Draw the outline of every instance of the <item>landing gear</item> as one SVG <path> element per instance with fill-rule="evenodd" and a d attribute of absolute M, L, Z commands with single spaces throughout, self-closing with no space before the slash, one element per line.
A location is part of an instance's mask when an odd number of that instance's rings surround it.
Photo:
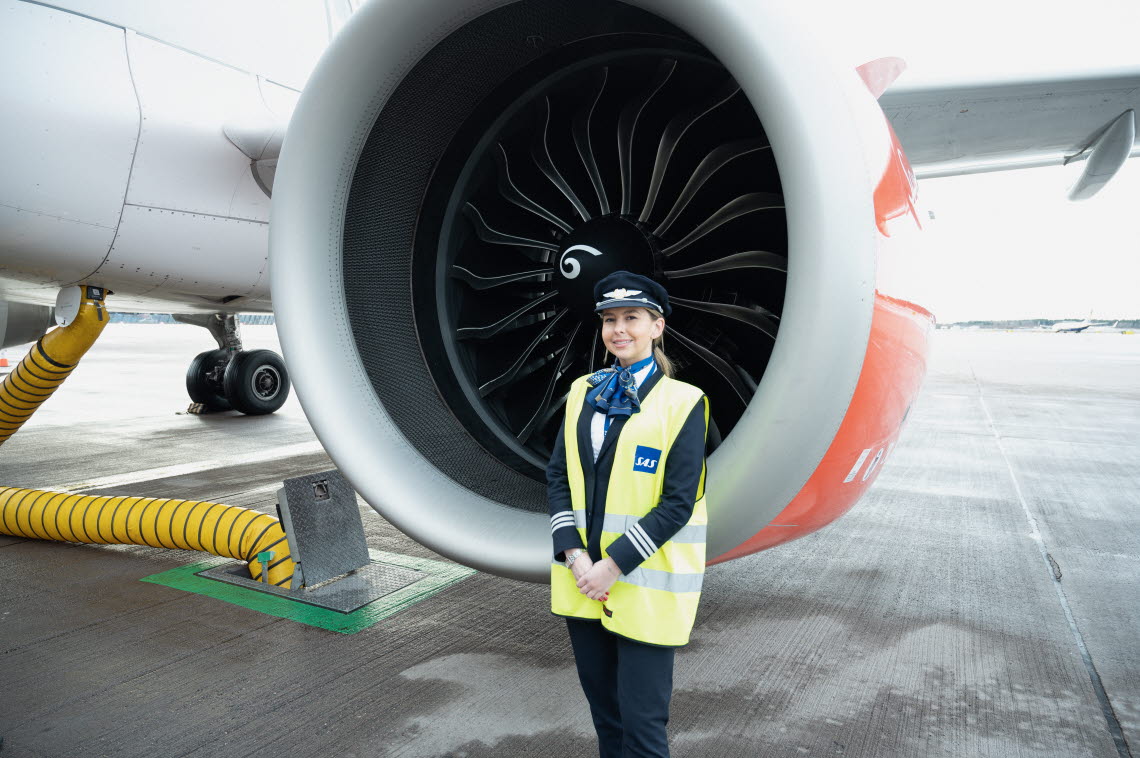
<path fill-rule="evenodd" d="M 225 394 L 223 381 L 225 370 L 230 361 L 231 351 L 224 349 L 216 349 L 200 353 L 192 360 L 186 375 L 186 389 L 193 403 L 202 405 L 205 412 L 222 411 L 231 409 L 231 404 Z"/>
<path fill-rule="evenodd" d="M 272 413 L 279 409 L 288 397 L 290 388 L 289 378 L 283 359 L 271 350 L 243 351 L 236 318 L 233 314 L 218 313 L 209 315 L 175 315 L 174 319 L 179 322 L 201 326 L 209 330 L 220 347 L 199 354 L 192 361 L 187 371 L 186 382 L 187 391 L 193 403 L 190 410 L 194 413 L 221 411 L 233 409 L 248 415 L 260 415 Z"/>
<path fill-rule="evenodd" d="M 260 415 L 274 412 L 285 402 L 289 393 L 289 380 L 284 362 L 281 357 L 272 351 L 263 349 L 236 353 L 225 370 L 224 377 L 225 395 L 234 409 L 249 415 Z"/>

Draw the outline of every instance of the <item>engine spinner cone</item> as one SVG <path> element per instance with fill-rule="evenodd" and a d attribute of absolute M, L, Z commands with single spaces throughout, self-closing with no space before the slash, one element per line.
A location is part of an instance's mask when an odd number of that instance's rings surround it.
<path fill-rule="evenodd" d="M 623 270 L 652 277 L 654 269 L 654 247 L 649 237 L 633 222 L 615 214 L 589 220 L 565 238 L 558 255 L 554 279 L 562 300 L 579 319 L 591 319 L 595 304 L 593 289 L 596 282 L 613 272 Z"/>

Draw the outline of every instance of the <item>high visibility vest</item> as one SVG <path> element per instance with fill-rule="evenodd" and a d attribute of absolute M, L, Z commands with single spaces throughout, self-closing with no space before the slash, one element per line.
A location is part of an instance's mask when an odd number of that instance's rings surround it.
<path fill-rule="evenodd" d="M 571 570 L 556 561 L 551 566 L 552 610 L 556 615 L 599 620 L 606 629 L 630 639 L 659 646 L 679 646 L 687 644 L 695 618 L 703 580 L 707 518 L 705 495 L 705 473 L 703 469 L 691 519 L 677 534 L 628 575 L 621 575 L 611 589 L 607 602 L 593 601 L 580 593 Z M 606 499 L 606 509 L 601 536 L 601 553 L 606 558 L 608 546 L 660 502 L 669 452 L 694 406 L 704 395 L 698 388 L 663 376 L 641 404 L 639 413 L 632 414 L 622 427 L 615 448 Z M 587 544 L 585 479 L 579 455 L 577 425 L 571 416 L 565 424 L 566 467 L 574 517 L 583 544 Z M 584 376 L 573 383 L 566 404 L 567 414 L 579 413 L 589 387 Z M 707 431 L 709 406 L 705 405 L 705 423 Z"/>

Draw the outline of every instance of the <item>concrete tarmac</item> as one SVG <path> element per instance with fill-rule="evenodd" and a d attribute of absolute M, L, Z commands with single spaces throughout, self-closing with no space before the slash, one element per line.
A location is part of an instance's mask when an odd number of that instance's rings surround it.
<path fill-rule="evenodd" d="M 670 731 L 674 756 L 1035 756 L 1128 756 L 1140 750 L 1140 335 L 937 331 L 926 385 L 878 482 L 849 515 L 820 532 L 786 546 L 710 569 L 693 642 L 678 654 Z M 597 755 L 562 622 L 549 615 L 546 588 L 478 574 L 355 635 L 341 635 L 138 579 L 196 561 L 200 554 L 136 547 L 82 546 L 0 537 L 0 756 L 498 756 Z M 114 324 L 60 391 L 0 451 L 0 486 L 83 488 L 87 492 L 212 500 L 272 511 L 280 479 L 330 468 L 294 398 L 274 417 L 185 416 L 184 371 L 192 355 L 213 345 L 203 330 L 187 326 Z M 370 548 L 438 559 L 361 504 Z M 244 327 L 247 347 L 275 346 L 273 327 Z"/>

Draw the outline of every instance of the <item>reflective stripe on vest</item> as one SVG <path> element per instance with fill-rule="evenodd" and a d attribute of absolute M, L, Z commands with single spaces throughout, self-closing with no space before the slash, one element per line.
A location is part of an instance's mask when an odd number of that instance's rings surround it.
<path fill-rule="evenodd" d="M 704 573 L 684 574 L 649 569 L 639 566 L 629 574 L 622 577 L 619 581 L 641 587 L 675 593 L 700 592 Z"/>
<path fill-rule="evenodd" d="M 677 534 L 629 574 L 618 577 L 605 604 L 588 599 L 579 592 L 572 572 L 560 563 L 551 564 L 552 611 L 559 615 L 599 620 L 607 629 L 622 636 L 655 645 L 678 646 L 686 644 L 695 618 L 703 578 L 707 516 L 702 473 L 692 517 Z M 607 548 L 647 514 L 660 501 L 669 451 L 693 408 L 703 397 L 700 389 L 662 376 L 636 413 L 626 421 L 615 444 L 601 539 L 602 556 L 608 556 Z M 583 376 L 573 383 L 566 402 L 565 442 L 567 475 L 575 521 L 583 543 L 587 545 L 585 479 L 577 442 L 577 415 L 581 410 L 588 386 Z M 705 403 L 705 422 L 707 431 L 708 407 Z"/>

